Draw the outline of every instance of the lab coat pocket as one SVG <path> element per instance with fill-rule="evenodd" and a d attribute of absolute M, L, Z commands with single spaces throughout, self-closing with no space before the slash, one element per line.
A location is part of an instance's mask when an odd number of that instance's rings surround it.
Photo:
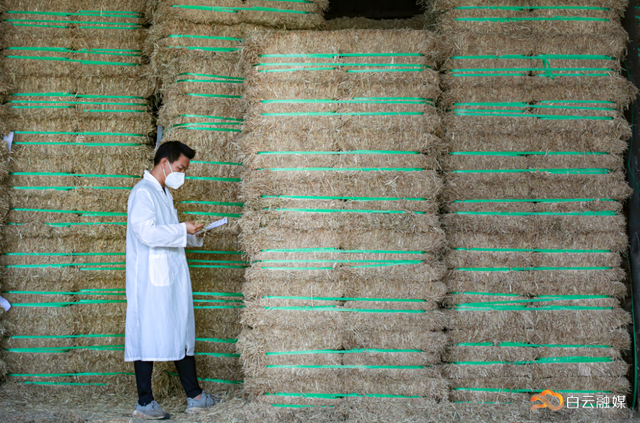
<path fill-rule="evenodd" d="M 169 263 L 169 256 L 166 254 L 149 254 L 149 269 L 150 281 L 152 285 L 157 286 L 167 286 L 171 285 L 172 281 L 170 268 Z"/>

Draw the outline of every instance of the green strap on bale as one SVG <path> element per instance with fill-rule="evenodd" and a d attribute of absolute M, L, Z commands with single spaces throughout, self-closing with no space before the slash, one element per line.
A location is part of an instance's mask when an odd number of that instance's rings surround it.
<path fill-rule="evenodd" d="M 592 211 L 570 212 L 479 212 L 457 211 L 452 214 L 463 215 L 490 216 L 512 216 L 516 217 L 525 216 L 595 216 L 599 217 L 608 216 L 618 216 L 618 213 L 614 211 Z"/>
<path fill-rule="evenodd" d="M 410 214 L 423 215 L 427 212 L 413 211 L 389 210 L 378 210 L 344 209 L 309 209 L 287 208 L 265 208 L 262 210 L 306 213 L 321 213 L 325 214 L 330 213 L 352 213 L 375 214 Z"/>
<path fill-rule="evenodd" d="M 548 152 L 544 151 L 534 152 L 514 152 L 510 151 L 492 152 L 488 152 L 452 152 L 448 153 L 449 155 L 468 156 L 513 156 L 517 157 L 528 156 L 561 156 L 602 155 L 608 155 L 611 153 L 605 152 Z"/>
<path fill-rule="evenodd" d="M 333 350 L 329 349 L 321 350 L 289 351 L 283 352 L 268 352 L 264 354 L 267 356 L 296 355 L 321 354 L 348 354 L 371 353 L 423 353 L 423 350 L 415 349 L 384 349 L 364 348 L 359 349 L 341 350 Z"/>
<path fill-rule="evenodd" d="M 591 267 L 516 267 L 508 268 L 510 267 L 494 268 L 489 267 L 477 268 L 456 268 L 455 270 L 459 271 L 482 272 L 499 272 L 522 271 L 542 271 L 575 270 L 583 271 L 600 270 L 611 270 L 613 267 L 603 266 L 595 266 Z"/>
<path fill-rule="evenodd" d="M 489 342 L 480 342 L 478 343 L 457 343 L 456 346 L 467 347 L 514 347 L 537 348 L 607 348 L 612 348 L 612 346 L 606 345 L 597 345 L 575 344 L 533 344 L 522 342 L 501 342 L 497 343 Z"/>
<path fill-rule="evenodd" d="M 423 53 L 314 53 L 312 54 L 263 54 L 258 56 L 262 58 L 336 58 L 334 59 L 349 57 L 424 57 Z"/>
<path fill-rule="evenodd" d="M 611 253 L 611 250 L 592 250 L 570 249 L 526 249 L 524 248 L 520 249 L 498 248 L 452 248 L 453 251 L 478 252 L 515 252 L 538 253 L 564 253 L 577 254 L 592 253 Z"/>
<path fill-rule="evenodd" d="M 261 113 L 262 116 L 271 117 L 291 117 L 295 116 L 299 117 L 304 116 L 421 116 L 425 114 L 424 112 L 343 112 L 341 113 L 328 111 L 330 112 L 302 112 L 280 113 Z"/>
<path fill-rule="evenodd" d="M 23 135 L 63 135 L 86 136 L 112 136 L 135 137 L 147 137 L 147 134 L 124 133 L 112 132 L 80 132 L 58 131 L 14 131 L 14 134 Z"/>
<path fill-rule="evenodd" d="M 488 199 L 466 200 L 456 200 L 452 203 L 553 203 L 576 202 L 617 202 L 617 200 L 612 199 L 590 198 L 578 198 L 574 199 Z"/>
<path fill-rule="evenodd" d="M 300 307 L 263 307 L 263 309 L 268 310 L 297 311 L 317 311 L 346 312 L 371 313 L 393 313 L 416 314 L 422 314 L 431 310 L 401 310 L 379 309 L 364 309 L 342 308 L 337 308 L 337 306 L 302 306 Z"/>
<path fill-rule="evenodd" d="M 195 338 L 196 342 L 200 342 L 221 343 L 237 343 L 239 339 L 231 338 L 227 339 L 215 338 Z"/>
<path fill-rule="evenodd" d="M 425 369 L 431 366 L 408 365 L 404 366 L 378 365 L 266 365 L 265 368 L 280 369 L 284 368 L 299 369 L 361 369 L 384 370 L 412 370 Z"/>
<path fill-rule="evenodd" d="M 358 201 L 429 201 L 425 198 L 408 198 L 386 197 L 358 197 L 336 196 L 314 196 L 292 195 L 262 195 L 261 198 L 295 199 L 312 200 L 335 200 Z"/>
<path fill-rule="evenodd" d="M 276 253 L 336 253 L 359 254 L 427 254 L 427 251 L 416 251 L 382 250 L 345 250 L 337 248 L 303 248 L 301 249 L 268 249 L 260 250 L 261 252 Z"/>
<path fill-rule="evenodd" d="M 545 173 L 567 175 L 599 175 L 612 173 L 611 169 L 599 168 L 568 168 L 564 169 L 485 169 L 463 170 L 454 170 L 449 173 L 467 174 L 472 173 L 537 173 L 535 172 Z"/>

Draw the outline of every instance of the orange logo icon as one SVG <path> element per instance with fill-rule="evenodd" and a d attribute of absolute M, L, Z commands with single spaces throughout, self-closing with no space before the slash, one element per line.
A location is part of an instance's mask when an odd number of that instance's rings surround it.
<path fill-rule="evenodd" d="M 543 404 L 536 404 L 532 405 L 531 410 L 535 410 L 539 408 L 548 408 L 553 411 L 557 411 L 562 408 L 564 403 L 564 399 L 562 395 L 554 392 L 550 390 L 545 390 L 539 394 L 532 395 L 531 401 L 539 401 Z M 558 405 L 554 405 L 549 398 L 546 398 L 547 394 L 558 399 L 559 403 Z"/>

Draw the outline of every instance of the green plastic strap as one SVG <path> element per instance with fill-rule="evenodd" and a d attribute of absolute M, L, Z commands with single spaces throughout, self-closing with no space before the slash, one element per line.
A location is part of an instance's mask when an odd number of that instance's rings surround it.
<path fill-rule="evenodd" d="M 466 200 L 457 200 L 452 203 L 552 203 L 575 202 L 594 202 L 598 201 L 609 202 L 616 202 L 618 201 L 613 199 L 591 198 L 576 198 L 574 199 L 488 199 Z"/>
<path fill-rule="evenodd" d="M 425 198 L 409 198 L 387 197 L 357 197 L 335 196 L 323 196 L 281 195 L 262 195 L 261 198 L 273 198 L 292 199 L 296 199 L 329 200 L 338 200 L 361 201 L 429 201 Z"/>
<path fill-rule="evenodd" d="M 341 113 L 335 112 L 294 112 L 292 113 L 262 113 L 261 116 L 274 117 L 299 116 L 419 116 L 424 115 L 424 112 L 345 112 Z"/>
<path fill-rule="evenodd" d="M 491 342 L 482 342 L 478 343 L 459 343 L 455 346 L 484 347 L 522 347 L 539 348 L 543 347 L 552 348 L 612 348 L 612 346 L 606 345 L 597 345 L 575 344 L 532 344 L 521 342 L 502 342 L 495 344 Z"/>
<path fill-rule="evenodd" d="M 532 114 L 517 113 L 506 111 L 508 112 L 497 112 L 499 111 L 490 112 L 467 110 L 454 110 L 454 115 L 459 116 L 492 116 L 515 117 L 529 117 L 538 118 L 542 120 L 613 120 L 613 117 L 601 116 L 588 116 L 580 115 L 576 116 L 566 115 L 554 115 Z"/>
<path fill-rule="evenodd" d="M 132 372 L 107 372 L 103 373 L 85 372 L 80 373 L 63 373 L 39 374 L 21 374 L 9 373 L 5 376 L 12 377 L 71 377 L 94 376 L 105 376 L 130 375 L 132 376 L 136 374 Z"/>
<path fill-rule="evenodd" d="M 544 389 L 520 389 L 498 388 L 485 388 L 463 387 L 453 387 L 452 390 L 457 391 L 484 392 L 509 393 L 523 393 L 528 394 L 537 393 L 541 393 Z M 555 389 L 554 392 L 561 393 L 611 393 L 611 391 L 597 390 L 577 390 Z"/>
<path fill-rule="evenodd" d="M 563 54 L 542 54 L 531 56 L 514 54 L 512 55 L 480 55 L 458 56 L 452 56 L 450 60 L 479 60 L 477 59 L 486 60 L 518 60 L 522 59 L 529 60 L 606 60 L 612 61 L 617 60 L 615 57 L 604 55 L 587 55 L 583 54 L 579 55 Z"/>
<path fill-rule="evenodd" d="M 227 162 L 207 161 L 203 161 L 193 160 L 189 162 L 192 164 L 204 164 L 223 165 L 243 166 L 243 164 L 242 163 L 232 162 Z"/>
<path fill-rule="evenodd" d="M 231 338 L 227 339 L 215 338 L 196 338 L 194 339 L 198 342 L 202 342 L 221 343 L 237 343 L 239 339 Z"/>
<path fill-rule="evenodd" d="M 356 57 L 424 57 L 423 53 L 323 53 L 317 53 L 315 54 L 265 54 L 258 56 L 262 58 L 333 58 Z"/>
<path fill-rule="evenodd" d="M 15 208 L 10 208 L 11 211 L 35 212 L 52 213 L 65 213 L 78 214 L 84 217 L 99 216 L 127 216 L 127 213 L 105 212 L 82 211 L 72 210 L 41 209 Z"/>
<path fill-rule="evenodd" d="M 611 253 L 611 250 L 592 250 L 570 249 L 520 249 L 498 248 L 452 248 L 453 251 L 480 252 L 518 252 L 541 253 L 566 253 L 577 254 L 588 253 Z"/>
<path fill-rule="evenodd" d="M 243 40 L 239 38 L 230 37 L 216 36 L 189 35 L 179 34 L 171 34 L 166 36 L 166 38 L 178 38 L 201 39 L 222 40 L 229 41 L 233 41 L 242 42 Z"/>
<path fill-rule="evenodd" d="M 56 347 L 23 348 L 5 348 L 4 352 L 21 353 L 53 354 L 62 354 L 77 350 L 106 351 L 124 351 L 124 345 L 99 345 L 97 346 L 78 346 Z"/>
<path fill-rule="evenodd" d="M 364 301 L 387 302 L 409 302 L 422 303 L 427 302 L 427 300 L 421 299 L 400 299 L 378 298 L 359 298 L 337 297 L 314 297 L 292 296 L 263 296 L 262 299 L 281 299 L 302 300 L 325 301 Z"/>
<path fill-rule="evenodd" d="M 453 362 L 446 363 L 451 365 L 468 366 L 502 365 L 521 365 L 544 364 L 551 364 L 558 363 L 569 364 L 596 363 L 615 362 L 611 357 L 594 357 L 572 356 L 570 357 L 553 357 L 539 358 L 534 360 L 516 361 L 475 361 Z"/>
<path fill-rule="evenodd" d="M 419 314 L 426 313 L 428 310 L 400 310 L 378 309 L 358 309 L 340 308 L 336 308 L 336 306 L 305 306 L 301 307 L 262 307 L 266 310 L 301 311 L 322 311 L 345 312 L 375 313 L 400 313 Z"/>
<path fill-rule="evenodd" d="M 350 209 L 316 209 L 282 208 L 272 208 L 274 209 L 265 208 L 264 210 L 280 211 L 289 212 L 312 213 L 353 213 L 376 214 L 418 214 L 416 215 L 426 214 L 425 212 L 413 211 L 389 210 L 372 210 Z"/>
<path fill-rule="evenodd" d="M 449 155 L 470 156 L 517 156 L 515 157 L 524 156 L 536 155 L 543 156 L 553 156 L 596 155 L 608 155 L 611 153 L 605 152 L 548 152 L 544 151 L 536 152 L 511 152 L 503 151 L 501 152 L 452 152 L 448 153 Z"/>
<path fill-rule="evenodd" d="M 314 167 L 310 168 L 269 168 L 268 170 L 273 171 L 289 171 L 300 172 L 323 171 L 340 171 L 357 172 L 382 171 L 405 172 L 423 171 L 427 169 L 421 168 L 340 168 L 318 167 Z M 262 168 L 258 169 L 259 170 L 265 170 L 267 169 Z"/>
<path fill-rule="evenodd" d="M 470 306 L 460 307 L 456 305 L 455 308 L 458 311 L 578 311 L 613 310 L 613 307 L 603 307 L 581 306 L 545 306 L 532 308 L 521 305 L 506 305 L 484 306 Z"/>
<path fill-rule="evenodd" d="M 13 256 L 123 256 L 127 253 L 121 252 L 109 252 L 87 253 L 49 253 L 29 252 L 25 253 L 17 252 L 12 253 L 3 253 L 0 255 Z"/>
<path fill-rule="evenodd" d="M 195 352 L 194 355 L 208 356 L 224 358 L 238 358 L 242 355 L 239 354 L 231 353 L 224 353 L 204 352 Z"/>
<path fill-rule="evenodd" d="M 461 271 L 469 271 L 492 272 L 522 271 L 545 271 L 568 270 L 611 270 L 613 267 L 516 267 L 510 268 L 506 267 L 500 268 L 494 268 L 489 267 L 485 268 L 458 268 L 454 270 Z"/>
<path fill-rule="evenodd" d="M 260 250 L 261 252 L 276 253 L 299 253 L 297 252 L 306 253 L 337 253 L 360 254 L 426 254 L 426 251 L 412 251 L 390 250 L 345 250 L 337 248 L 304 248 L 300 249 L 268 249 Z"/>
<path fill-rule="evenodd" d="M 42 146 L 59 145 L 75 146 L 86 147 L 129 147 L 134 146 L 134 147 L 146 145 L 142 143 L 95 143 L 73 142 L 14 142 L 13 145 L 44 145 Z"/>
<path fill-rule="evenodd" d="M 217 383 L 230 384 L 238 385 L 239 384 L 243 384 L 244 381 L 240 380 L 226 380 L 220 379 L 200 378 L 196 378 L 200 381 L 213 382 Z M 179 376 L 179 373 L 167 372 L 169 375 L 174 376 Z"/>
<path fill-rule="evenodd" d="M 498 17 L 476 18 L 456 18 L 455 21 L 470 22 L 490 22 L 509 23 L 513 22 L 536 21 L 559 21 L 582 22 L 609 22 L 610 20 L 605 18 L 583 17 L 563 16 L 565 17 L 558 16 L 553 17 Z"/>
<path fill-rule="evenodd" d="M 606 174 L 612 173 L 610 169 L 600 168 L 570 168 L 566 169 L 485 169 L 463 170 L 454 170 L 449 173 L 458 173 L 462 174 L 469 173 L 530 173 L 539 172 L 555 174 L 589 175 Z"/>
<path fill-rule="evenodd" d="M 147 134 L 124 133 L 114 132 L 87 132 L 47 131 L 14 131 L 14 134 L 25 135 L 68 135 L 91 136 L 112 136 L 135 137 L 147 137 Z"/>
<path fill-rule="evenodd" d="M 75 63 L 91 65 L 119 66 L 141 66 L 137 63 L 127 62 L 111 62 L 107 61 L 85 60 L 73 59 L 58 57 L 50 57 L 28 56 L 19 56 L 9 55 L 4 58 L 17 59 L 35 60 L 54 61 L 63 61 L 69 63 Z"/>
<path fill-rule="evenodd" d="M 313 350 L 297 351 L 275 352 L 268 352 L 264 354 L 267 356 L 294 355 L 323 354 L 344 354 L 367 353 L 423 353 L 423 350 L 415 349 L 383 349 L 365 348 L 360 349 L 338 350 L 324 349 L 326 350 Z"/>
<path fill-rule="evenodd" d="M 62 295 L 67 296 L 90 295 L 98 295 L 125 296 L 125 290 L 123 289 L 121 290 L 116 290 L 122 292 L 95 292 L 87 290 L 83 290 L 75 292 L 53 291 L 16 291 L 12 290 L 8 291 L 2 291 L 3 293 L 10 294 L 16 294 L 39 295 Z"/>
<path fill-rule="evenodd" d="M 256 263 L 324 263 L 328 262 L 337 263 L 369 263 L 373 262 L 382 263 L 388 263 L 411 264 L 419 264 L 423 262 L 422 260 L 381 260 L 374 259 L 368 260 L 347 260 L 325 259 L 314 259 L 312 260 L 257 260 Z"/>
<path fill-rule="evenodd" d="M 457 211 L 452 214 L 463 215 L 494 216 L 616 216 L 619 214 L 614 211 L 592 211 L 570 212 L 477 212 Z"/>
<path fill-rule="evenodd" d="M 261 100 L 260 103 L 265 104 L 273 103 L 278 104 L 307 104 L 311 103 L 332 104 L 425 104 L 432 103 L 434 100 L 423 98 L 410 98 L 396 97 L 398 98 L 378 99 L 374 98 L 368 99 L 337 100 L 329 99 L 281 99 Z"/>
<path fill-rule="evenodd" d="M 258 155 L 371 155 L 419 155 L 423 153 L 419 152 L 409 151 L 377 150 L 354 150 L 350 151 L 264 151 L 255 153 Z"/>
<path fill-rule="evenodd" d="M 228 202 L 208 201 L 181 201 L 180 204 L 201 204 L 214 205 L 218 205 L 234 207 L 243 207 L 245 203 L 233 202 Z"/>
<path fill-rule="evenodd" d="M 233 251 L 219 251 L 199 250 L 185 250 L 185 253 L 206 254 L 211 254 L 232 255 L 240 255 L 244 254 L 243 252 Z"/>
<path fill-rule="evenodd" d="M 425 369 L 430 366 L 418 366 L 420 365 L 413 366 L 409 365 L 405 366 L 377 365 L 308 365 L 266 365 L 265 368 L 284 368 L 307 369 L 365 369 L 404 370 Z"/>
<path fill-rule="evenodd" d="M 316 270 L 336 270 L 332 267 L 261 267 L 261 269 L 270 270 L 276 270 L 280 271 L 284 270 L 291 271 Z M 363 268 L 386 267 L 408 265 L 408 263 L 378 263 L 380 264 L 364 265 L 355 265 L 349 267 L 356 268 Z"/>
<path fill-rule="evenodd" d="M 64 339 L 87 338 L 103 338 L 120 337 L 124 337 L 124 334 L 79 334 L 77 335 L 42 335 L 38 336 L 24 335 L 17 335 L 9 336 L 9 339 Z"/>
<path fill-rule="evenodd" d="M 355 393 L 337 394 L 315 393 L 265 393 L 262 395 L 272 396 L 293 397 L 304 398 L 327 399 L 338 399 L 348 397 L 354 397 L 363 398 L 367 397 L 374 398 L 390 398 L 409 399 L 422 398 L 419 396 L 393 395 L 389 394 L 361 394 Z"/>

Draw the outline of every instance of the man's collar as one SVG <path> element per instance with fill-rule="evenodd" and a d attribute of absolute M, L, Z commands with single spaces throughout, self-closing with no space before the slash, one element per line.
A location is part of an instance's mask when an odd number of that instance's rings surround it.
<path fill-rule="evenodd" d="M 147 170 L 145 170 L 144 173 L 143 179 L 146 180 L 150 181 L 157 189 L 164 192 L 163 188 L 157 179 Z"/>

